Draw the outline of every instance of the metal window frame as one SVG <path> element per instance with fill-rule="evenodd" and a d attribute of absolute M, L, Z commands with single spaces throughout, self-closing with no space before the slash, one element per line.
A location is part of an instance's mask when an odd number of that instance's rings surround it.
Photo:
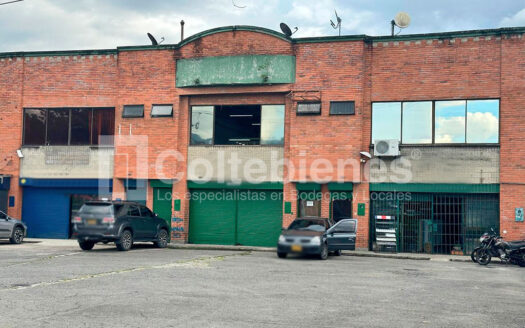
<path fill-rule="evenodd" d="M 151 108 L 150 115 L 152 118 L 169 117 L 173 117 L 173 104 L 152 104 Z M 153 114 L 153 111 L 155 106 L 171 106 L 171 110 L 170 114 L 166 115 L 160 114 Z"/>
<path fill-rule="evenodd" d="M 93 132 L 92 125 L 89 131 L 89 142 L 86 144 L 71 145 L 71 129 L 72 111 L 79 109 L 86 109 L 90 111 L 91 115 L 91 125 L 94 121 L 94 112 L 97 110 L 113 110 L 113 114 L 116 108 L 112 107 L 24 107 L 22 111 L 23 120 L 22 121 L 22 147 L 32 147 L 49 146 L 47 139 L 49 118 L 48 120 L 49 110 L 66 110 L 69 112 L 68 133 L 68 141 L 66 145 L 56 145 L 59 146 L 94 146 L 92 138 Z M 26 110 L 34 110 L 36 109 L 45 111 L 45 127 L 44 144 L 26 144 L 25 139 L 25 134 L 26 130 L 25 125 L 26 119 L 25 114 Z"/>
<path fill-rule="evenodd" d="M 501 98 L 490 98 L 484 97 L 482 98 L 472 98 L 450 99 L 432 99 L 410 100 L 375 101 L 370 102 L 370 147 L 373 147 L 374 143 L 372 138 L 373 134 L 372 126 L 373 106 L 376 103 L 401 103 L 401 117 L 400 126 L 401 135 L 400 146 L 499 146 L 501 138 L 501 121 L 500 117 L 501 103 Z M 467 107 L 468 101 L 475 101 L 478 100 L 498 100 L 498 143 L 467 143 Z M 436 102 L 440 102 L 443 101 L 465 101 L 465 142 L 461 143 L 435 143 L 435 120 L 436 116 L 435 107 Z M 432 102 L 432 143 L 422 143 L 414 144 L 402 143 L 403 127 L 403 103 L 414 102 Z"/>
<path fill-rule="evenodd" d="M 127 105 L 123 105 L 122 116 L 122 118 L 143 118 L 144 116 L 145 107 L 144 104 L 125 104 Z M 142 111 L 141 115 L 132 115 L 126 114 L 126 107 L 132 107 L 130 106 L 135 106 L 139 107 L 140 106 L 142 107 Z"/>
<path fill-rule="evenodd" d="M 347 101 L 330 101 L 329 115 L 339 116 L 340 115 L 355 115 L 356 111 L 355 104 L 355 100 L 349 100 Z M 352 103 L 353 105 L 353 112 L 351 113 L 333 113 L 332 110 L 332 104 L 336 104 L 337 103 Z"/>
<path fill-rule="evenodd" d="M 232 105 L 228 104 L 201 104 L 189 105 L 189 119 L 188 138 L 190 146 L 201 147 L 220 147 L 224 146 L 229 147 L 243 147 L 246 145 L 231 145 L 215 144 L 215 129 L 216 107 L 223 106 L 260 106 L 261 112 L 261 125 L 262 123 L 262 106 L 284 106 L 285 112 L 285 116 L 284 120 L 285 130 L 284 135 L 286 135 L 286 103 L 265 103 L 263 104 L 243 104 L 239 105 L 235 104 Z M 193 125 L 193 107 L 213 107 L 212 138 L 212 144 L 193 144 L 191 138 L 191 133 Z M 260 128 L 259 140 L 259 144 L 253 145 L 249 145 L 247 146 L 267 147 L 271 147 L 284 146 L 284 142 L 278 145 L 274 144 L 270 144 L 266 145 L 260 144 L 261 136 L 261 130 Z"/>

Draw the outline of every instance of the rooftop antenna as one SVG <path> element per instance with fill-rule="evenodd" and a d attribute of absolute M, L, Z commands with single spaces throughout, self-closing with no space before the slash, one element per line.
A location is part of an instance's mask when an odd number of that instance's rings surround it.
<path fill-rule="evenodd" d="M 160 44 L 164 41 L 164 37 L 161 37 L 161 41 L 159 42 L 158 43 L 154 36 L 150 33 L 147 33 L 147 35 L 151 42 L 153 46 L 159 45 Z"/>
<path fill-rule="evenodd" d="M 403 29 L 409 26 L 411 19 L 408 13 L 404 12 L 399 12 L 394 18 L 391 22 L 391 36 L 394 36 L 394 32 L 395 26 L 400 27 L 398 28 Z M 400 30 L 396 35 L 400 33 L 402 31 Z"/>
<path fill-rule="evenodd" d="M 283 23 L 280 23 L 280 28 L 283 33 L 284 34 L 288 37 L 290 37 L 295 33 L 298 31 L 298 27 L 294 27 L 294 31 L 292 32 L 290 28 L 287 24 Z"/>
<path fill-rule="evenodd" d="M 337 23 L 336 25 L 331 19 L 330 21 L 331 25 L 334 29 L 338 29 L 339 31 L 339 36 L 341 36 L 341 26 L 342 20 L 338 15 L 336 10 L 334 9 L 335 14 Z"/>

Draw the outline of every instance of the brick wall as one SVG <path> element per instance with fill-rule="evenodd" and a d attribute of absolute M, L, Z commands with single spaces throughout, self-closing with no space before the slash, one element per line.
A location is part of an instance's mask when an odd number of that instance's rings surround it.
<path fill-rule="evenodd" d="M 12 175 L 9 196 L 15 196 L 15 208 L 8 208 L 8 214 L 19 218 L 21 214 L 21 191 L 18 184 L 20 161 L 15 151 L 21 146 L 22 130 L 22 121 L 21 117 L 22 99 L 22 94 L 23 62 L 20 58 L 2 58 L 0 61 L 0 157 L 0 174 Z"/>
<path fill-rule="evenodd" d="M 223 104 L 284 102 L 286 106 L 284 157 L 290 160 L 298 170 L 291 171 L 284 167 L 284 201 L 291 201 L 293 214 L 284 216 L 283 224 L 287 225 L 297 213 L 295 185 L 287 180 L 311 179 L 315 172 L 306 169 L 315 159 L 327 159 L 331 165 L 336 165 L 338 159 L 359 161 L 359 151 L 369 150 L 371 106 L 372 101 L 457 99 L 474 98 L 501 98 L 501 155 L 500 164 L 502 229 L 509 230 L 509 236 L 518 238 L 524 234 L 524 224 L 513 222 L 514 208 L 525 206 L 524 141 L 521 107 L 525 99 L 525 49 L 522 35 L 379 42 L 358 41 L 293 43 L 267 34 L 247 31 L 228 31 L 204 36 L 177 49 L 119 50 L 118 54 L 96 55 L 76 55 L 6 58 L 0 59 L 0 139 L 0 173 L 13 175 L 10 194 L 18 196 L 17 207 L 9 210 L 11 214 L 20 215 L 21 190 L 18 186 L 19 161 L 15 154 L 21 143 L 23 107 L 107 106 L 116 108 L 115 133 L 116 137 L 114 179 L 114 197 L 122 197 L 124 190 L 122 178 L 173 178 L 180 172 L 186 172 L 186 160 L 178 161 L 166 151 L 177 150 L 187 159 L 189 130 L 189 107 L 193 104 Z M 289 85 L 241 86 L 220 86 L 204 88 L 175 89 L 176 59 L 209 56 L 230 56 L 243 54 L 280 54 L 296 56 L 296 83 Z M 327 178 L 354 182 L 354 213 L 358 203 L 365 203 L 368 212 L 368 184 L 362 182 L 362 168 L 359 164 Z M 318 116 L 296 116 L 295 105 L 301 98 L 296 95 L 306 91 L 322 102 L 322 114 Z M 329 116 L 329 103 L 338 100 L 354 100 L 357 114 L 348 116 Z M 180 211 L 174 211 L 173 216 L 179 219 L 174 225 L 184 229 L 176 237 L 183 240 L 187 237 L 189 204 L 183 200 Z M 125 104 L 144 104 L 145 108 L 144 119 L 121 118 Z M 152 104 L 173 104 L 173 118 L 151 118 Z M 368 235 L 368 215 L 360 218 L 358 244 L 365 248 Z M 186 178 L 182 179 L 172 187 L 176 199 L 183 199 L 187 191 Z M 157 171 L 159 154 L 165 158 L 163 171 Z M 329 214 L 328 200 L 322 204 L 322 215 Z M 148 150 L 138 147 L 137 142 L 147 142 Z"/>
<path fill-rule="evenodd" d="M 525 40 L 522 35 L 503 36 L 501 51 L 502 60 L 501 65 L 502 72 L 501 83 L 501 97 L 500 132 L 501 137 L 500 164 L 501 175 L 500 200 L 500 231 L 507 231 L 506 238 L 511 239 L 525 239 L 525 222 L 515 222 L 515 208 L 525 208 L 525 119 L 523 112 L 525 101 Z"/>

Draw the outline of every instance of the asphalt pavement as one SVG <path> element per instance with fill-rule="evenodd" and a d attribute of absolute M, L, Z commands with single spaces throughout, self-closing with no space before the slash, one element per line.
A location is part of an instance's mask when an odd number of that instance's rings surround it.
<path fill-rule="evenodd" d="M 119 252 L 111 245 L 97 245 L 93 251 L 83 252 L 73 243 L 27 243 L 13 246 L 0 241 L 0 327 L 279 327 L 525 327 L 525 268 L 510 265 L 492 264 L 486 268 L 469 262 L 418 261 L 399 259 L 345 256 L 331 257 L 326 261 L 310 258 L 295 257 L 280 259 L 272 252 L 193 249 L 157 249 L 149 244 L 138 245 L 129 252 Z"/>

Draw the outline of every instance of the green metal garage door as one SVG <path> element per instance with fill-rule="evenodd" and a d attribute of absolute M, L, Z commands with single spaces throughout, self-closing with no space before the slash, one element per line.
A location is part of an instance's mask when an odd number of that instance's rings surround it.
<path fill-rule="evenodd" d="M 256 198 L 248 199 L 241 197 L 238 202 L 237 227 L 237 243 L 243 245 L 258 246 L 275 247 L 282 228 L 282 213 L 283 211 L 282 192 L 274 191 L 265 191 L 257 190 L 255 192 Z"/>
<path fill-rule="evenodd" d="M 218 191 L 212 190 L 193 190 L 190 205 L 190 223 L 189 242 L 197 244 L 212 244 L 235 245 L 235 240 L 236 202 L 233 198 L 233 190 Z"/>
<path fill-rule="evenodd" d="M 190 202 L 190 224 L 189 243 L 212 244 L 264 246 L 275 246 L 282 227 L 282 191 L 246 190 L 211 190 L 192 190 L 192 198 Z"/>

